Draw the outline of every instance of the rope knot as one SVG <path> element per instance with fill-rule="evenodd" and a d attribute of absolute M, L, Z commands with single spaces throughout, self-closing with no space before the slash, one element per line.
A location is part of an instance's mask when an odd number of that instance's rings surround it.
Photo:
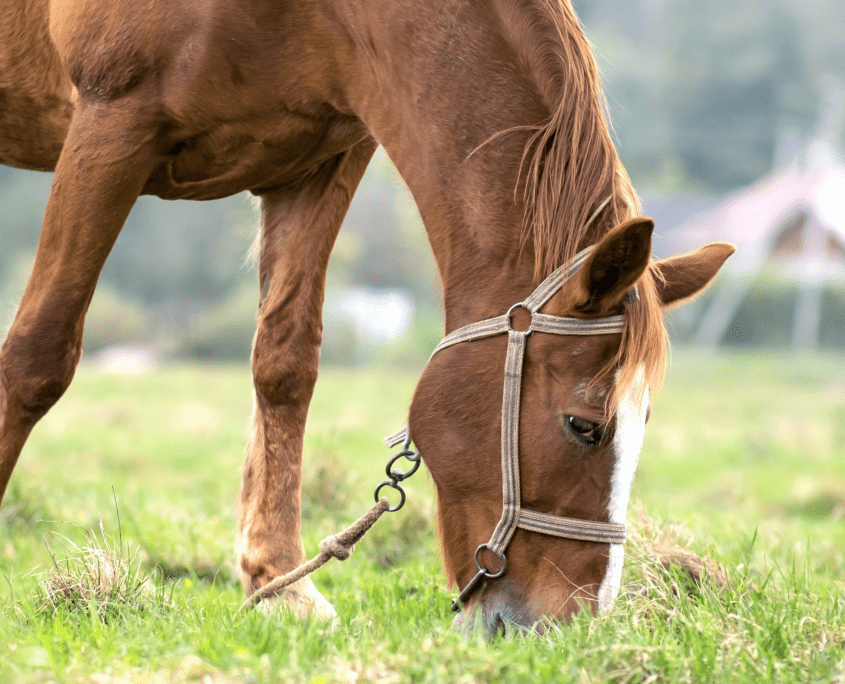
<path fill-rule="evenodd" d="M 337 535 L 331 535 L 319 543 L 321 554 L 315 557 L 282 577 L 278 577 L 254 592 L 241 606 L 241 611 L 248 606 L 254 605 L 263 599 L 278 595 L 282 590 L 325 564 L 332 557 L 342 560 L 347 559 L 353 552 L 355 543 L 360 540 L 363 536 L 385 511 L 391 510 L 388 499 L 383 497 L 377 501 L 376 505 L 348 528 Z"/>
<path fill-rule="evenodd" d="M 342 541 L 335 535 L 330 535 L 319 543 L 320 551 L 339 560 L 345 560 L 350 557 L 354 549 L 354 544 L 347 544 Z"/>

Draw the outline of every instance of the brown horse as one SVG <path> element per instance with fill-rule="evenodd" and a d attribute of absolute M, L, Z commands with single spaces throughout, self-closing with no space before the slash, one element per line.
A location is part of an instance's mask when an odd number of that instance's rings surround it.
<path fill-rule="evenodd" d="M 535 511 L 590 521 L 622 523 L 649 405 L 661 381 L 666 349 L 661 309 L 695 295 L 710 281 L 734 248 L 720 243 L 656 264 L 650 258 L 652 222 L 638 217 L 638 202 L 609 137 L 595 64 L 569 0 L 442 0 L 377 3 L 364 0 L 0 0 L 0 162 L 55 172 L 33 271 L 0 355 L 0 498 L 29 432 L 69 386 L 82 349 L 83 320 L 104 262 L 137 196 L 145 193 L 167 198 L 211 199 L 249 190 L 262 199 L 259 275 L 262 295 L 253 355 L 255 410 L 237 509 L 238 562 L 247 591 L 262 586 L 301 562 L 300 483 L 304 426 L 318 367 L 325 275 L 329 255 L 349 202 L 376 146 L 382 145 L 412 191 L 424 221 L 442 280 L 447 331 L 503 313 L 530 293 L 542 279 L 588 244 L 596 249 L 542 312 L 586 320 L 625 314 L 622 334 L 533 335 L 525 353 L 518 446 L 522 502 Z M 502 475 L 499 452 L 506 339 L 500 336 L 449 347 L 435 355 L 419 382 L 410 411 L 410 430 L 436 483 L 441 539 L 448 578 L 463 587 L 474 574 L 473 551 L 488 539 L 502 512 Z M 507 573 L 467 598 L 490 635 L 504 625 L 533 625 L 543 616 L 565 619 L 583 604 L 609 606 L 619 582 L 622 549 L 616 544 L 553 538 L 520 528 L 509 543 Z M 302 580 L 283 599 L 298 613 L 335 614 L 309 580 Z M 635 285 L 640 299 L 625 306 L 622 298 Z"/>

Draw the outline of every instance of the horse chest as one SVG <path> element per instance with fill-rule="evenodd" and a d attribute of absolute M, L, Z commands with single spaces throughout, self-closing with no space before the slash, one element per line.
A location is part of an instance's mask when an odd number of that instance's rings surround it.
<path fill-rule="evenodd" d="M 349 117 L 336 116 L 329 119 L 311 118 L 281 110 L 277 115 L 258 121 L 246 117 L 237 123 L 221 122 L 200 133 L 177 140 L 150 177 L 143 193 L 165 198 L 212 199 L 231 195 L 244 190 L 258 191 L 278 186 L 296 178 L 316 165 L 348 149 L 368 135 L 366 129 L 359 121 Z"/>
<path fill-rule="evenodd" d="M 162 122 L 154 144 L 162 153 L 143 191 L 168 198 L 208 199 L 279 185 L 363 139 L 363 129 L 321 102 L 332 101 L 326 73 L 332 69 L 324 34 L 313 30 L 314 10 L 301 2 L 269 3 L 259 0 L 246 1 L 236 12 L 217 3 L 154 0 L 140 4 L 127 0 L 51 0 L 47 32 L 47 0 L 38 0 L 38 20 L 43 28 L 28 40 L 55 56 L 50 71 L 69 97 L 54 136 L 37 136 L 53 142 L 45 154 L 29 143 L 24 151 L 0 149 L 0 161 L 51 169 L 55 165 L 73 106 L 140 107 Z M 5 128 L 20 129 L 20 122 L 14 118 Z M 4 131 L 4 117 L 0 112 L 0 135 Z M 18 106 L 14 111 L 28 111 L 33 107 Z M 39 163 L 29 157 L 47 157 Z"/>

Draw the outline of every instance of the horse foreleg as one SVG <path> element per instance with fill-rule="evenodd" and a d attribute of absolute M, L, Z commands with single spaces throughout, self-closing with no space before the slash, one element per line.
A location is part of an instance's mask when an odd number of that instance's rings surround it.
<path fill-rule="evenodd" d="M 55 403 L 69 386 L 81 353 L 83 321 L 101 269 L 134 202 L 151 172 L 154 160 L 150 142 L 154 137 L 153 125 L 145 126 L 138 110 L 127 103 L 121 107 L 81 105 L 76 111 L 53 179 L 34 266 L 16 315 L 0 352 L 0 501 L 22 448 L 33 426 Z"/>
<path fill-rule="evenodd" d="M 297 567 L 305 558 L 300 532 L 302 452 L 307 411 L 317 377 L 326 271 L 331 250 L 354 191 L 376 147 L 368 140 L 327 163 L 295 185 L 264 193 L 261 198 L 263 220 L 259 269 L 262 298 L 252 357 L 255 398 L 252 432 L 245 461 L 237 514 L 237 553 L 244 589 L 249 593 Z M 334 610 L 307 578 L 288 588 L 284 600 L 297 615 L 314 614 L 328 619 L 335 616 Z"/>

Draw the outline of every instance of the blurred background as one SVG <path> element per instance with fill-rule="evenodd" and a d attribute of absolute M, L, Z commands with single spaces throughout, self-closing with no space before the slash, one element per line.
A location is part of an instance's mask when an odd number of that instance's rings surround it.
<path fill-rule="evenodd" d="M 613 670 L 578 671 L 581 681 L 632 679 L 717 679 L 702 669 L 718 661 L 731 681 L 831 681 L 844 683 L 845 583 L 845 19 L 842 0 L 573 0 L 596 51 L 621 156 L 656 226 L 654 249 L 661 258 L 719 239 L 740 247 L 703 297 L 667 316 L 673 343 L 672 365 L 649 422 L 628 520 L 637 534 L 665 539 L 717 562 L 732 579 L 728 592 L 682 593 L 658 613 L 634 562 L 622 576 L 648 647 L 616 620 L 612 648 L 583 648 Z M 158 565 L 177 599 L 201 613 L 205 626 L 236 625 L 237 636 L 201 636 L 165 613 L 166 624 L 142 617 L 146 632 L 116 620 L 114 640 L 93 631 L 97 645 L 116 643 L 126 665 L 169 663 L 173 653 L 195 653 L 227 668 L 298 653 L 301 663 L 328 651 L 296 627 L 248 632 L 219 609 L 241 601 L 232 555 L 238 474 L 252 398 L 248 364 L 259 294 L 255 269 L 245 260 L 259 225 L 254 200 L 243 195 L 212 203 L 139 199 L 104 270 L 87 319 L 83 362 L 67 395 L 33 431 L 0 510 L 0 572 L 18 602 L 40 578 L 27 569 L 55 565 L 55 529 L 81 547 L 98 522 L 134 549 L 147 570 Z M 418 374 L 442 333 L 442 314 L 435 265 L 414 203 L 383 154 L 377 153 L 353 202 L 330 262 L 321 375 L 309 411 L 302 486 L 304 544 L 310 555 L 323 537 L 356 519 L 369 504 L 386 456 L 379 438 L 403 425 Z M 422 634 L 412 615 L 443 609 L 435 621 L 447 625 L 447 584 L 434 554 L 437 522 L 431 477 L 408 480 L 408 504 L 400 515 L 383 518 L 349 564 L 328 565 L 314 580 L 358 634 Z M 0 167 L 0 333 L 10 320 L 31 267 L 51 177 Z M 92 672 L 112 671 L 115 648 L 91 648 L 63 618 L 30 618 L 26 603 L 0 613 L 0 681 L 7 661 L 29 677 L 37 653 L 56 668 L 36 681 L 78 681 L 63 671 L 93 658 Z M 467 678 L 466 648 L 452 650 L 424 637 L 441 667 L 430 678 L 443 680 L 442 662 L 456 661 Z M 412 664 L 416 682 L 420 665 L 391 642 L 363 658 Z M 383 595 L 404 625 L 400 631 L 374 617 Z M 486 665 L 478 680 L 496 679 L 499 666 Z M 537 682 L 536 653 L 524 679 Z M 348 682 L 349 661 L 339 655 Z"/>
<path fill-rule="evenodd" d="M 657 219 L 655 253 L 665 257 L 716 239 L 738 243 L 740 250 L 705 296 L 672 314 L 670 329 L 676 343 L 718 348 L 845 349 L 845 35 L 845 14 L 837 0 L 800 3 L 784 0 L 673 0 L 578 0 L 575 5 L 597 53 L 621 155 L 642 197 L 645 213 Z M 107 366 L 143 367 L 164 360 L 248 361 L 259 294 L 254 269 L 245 259 L 259 222 L 251 197 L 243 195 L 215 202 L 167 202 L 150 197 L 139 200 L 105 268 L 87 320 L 85 355 Z M 413 201 L 382 152 L 378 152 L 355 198 L 331 260 L 322 362 L 334 365 L 422 365 L 441 334 L 438 282 L 426 238 Z M 10 320 L 30 269 L 51 179 L 50 175 L 0 167 L 0 318 Z"/>

